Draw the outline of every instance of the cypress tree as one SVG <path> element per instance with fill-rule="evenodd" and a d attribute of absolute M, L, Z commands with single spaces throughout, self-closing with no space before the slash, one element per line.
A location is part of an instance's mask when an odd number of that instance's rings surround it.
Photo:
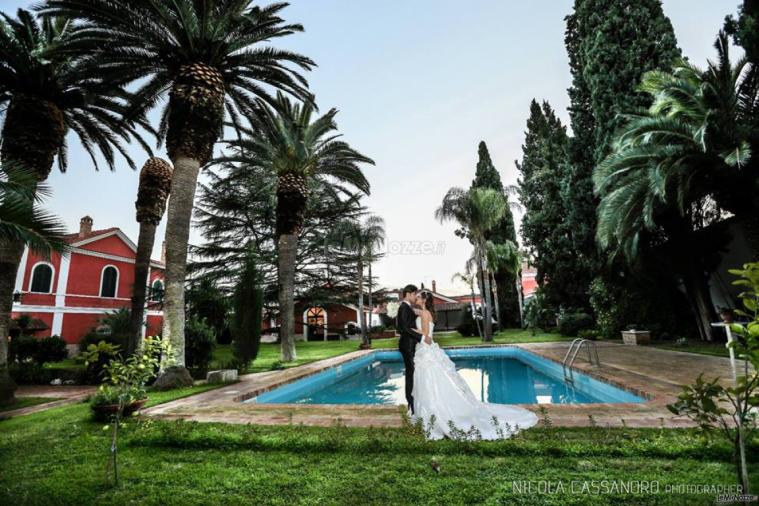
<path fill-rule="evenodd" d="M 744 0 L 739 9 L 738 18 L 736 19 L 731 16 L 726 17 L 725 28 L 728 33 L 733 36 L 735 42 L 743 48 L 749 61 L 755 64 L 759 64 L 759 0 Z"/>
<path fill-rule="evenodd" d="M 234 313 L 232 329 L 233 339 L 233 352 L 235 357 L 245 369 L 254 361 L 257 356 L 260 345 L 263 304 L 263 291 L 260 286 L 260 279 L 255 259 L 250 253 L 246 258 L 235 289 L 234 298 Z"/>
<path fill-rule="evenodd" d="M 531 263 L 537 270 L 537 280 L 546 295 L 548 302 L 555 307 L 583 307 L 585 287 L 581 281 L 585 273 L 572 247 L 570 230 L 567 224 L 567 208 L 564 196 L 564 183 L 568 169 L 567 149 L 569 141 L 565 128 L 549 104 L 545 101 L 542 106 L 534 99 L 530 106 L 530 115 L 527 121 L 522 161 L 515 164 L 520 173 L 519 188 L 520 201 L 525 209 L 521 231 Z"/>
<path fill-rule="evenodd" d="M 571 248 L 583 273 L 576 281 L 584 285 L 585 293 L 581 306 L 588 307 L 587 288 L 594 277 L 607 276 L 603 258 L 599 255 L 595 240 L 597 198 L 593 194 L 592 176 L 593 168 L 608 154 L 612 137 L 621 124 L 621 114 L 633 112 L 647 106 L 649 99 L 635 90 L 644 72 L 655 69 L 668 69 L 680 54 L 671 23 L 664 14 L 660 0 L 575 0 L 574 11 L 567 19 L 565 39 L 572 76 L 572 86 L 569 90 L 571 104 L 569 110 L 572 129 L 574 136 L 568 146 L 570 167 L 564 173 L 563 196 L 566 207 L 566 224 L 571 236 Z"/>
<path fill-rule="evenodd" d="M 517 287 L 516 280 L 519 273 L 510 272 L 505 267 L 495 272 L 495 277 L 498 290 L 499 312 L 503 321 L 499 322 L 502 328 L 509 326 L 517 326 L 519 322 L 519 297 L 517 293 Z M 490 188 L 502 193 L 508 201 L 508 196 L 503 185 L 500 175 L 494 165 L 485 142 L 481 141 L 478 147 L 478 161 L 475 176 L 471 188 Z M 486 238 L 496 243 L 502 243 L 509 240 L 518 246 L 513 215 L 510 207 L 507 207 L 505 214 L 499 225 Z"/>

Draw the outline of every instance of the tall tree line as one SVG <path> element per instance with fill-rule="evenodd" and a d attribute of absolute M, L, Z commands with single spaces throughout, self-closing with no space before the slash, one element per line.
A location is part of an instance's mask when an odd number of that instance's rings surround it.
<path fill-rule="evenodd" d="M 648 70 L 669 68 L 680 54 L 671 24 L 664 14 L 659 0 L 575 0 L 573 12 L 566 18 L 565 42 L 572 79 L 569 113 L 572 132 L 571 138 L 548 103 L 531 103 L 522 160 L 516 164 L 520 172 L 520 198 L 526 212 L 522 227 L 522 233 L 531 258 L 538 270 L 538 280 L 553 305 L 590 310 L 591 285 L 603 285 L 604 289 L 615 291 L 614 297 L 633 294 L 639 289 L 629 285 L 627 267 L 599 249 L 596 240 L 596 225 L 598 198 L 594 195 L 593 170 L 610 152 L 613 135 L 623 124 L 622 114 L 649 105 L 651 99 L 638 91 L 637 87 L 642 75 Z"/>

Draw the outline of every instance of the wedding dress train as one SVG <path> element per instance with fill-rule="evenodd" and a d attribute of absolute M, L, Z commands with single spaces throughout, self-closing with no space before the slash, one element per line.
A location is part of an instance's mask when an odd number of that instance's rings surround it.
<path fill-rule="evenodd" d="M 444 437 L 472 437 L 486 439 L 498 439 L 508 437 L 523 429 L 534 426 L 538 421 L 537 416 L 530 411 L 516 406 L 486 403 L 477 399 L 462 377 L 457 372 L 453 362 L 437 343 L 426 344 L 423 339 L 416 347 L 414 362 L 415 366 L 413 381 L 414 412 L 417 419 L 421 419 L 431 439 L 440 439 Z M 435 326 L 431 323 L 430 338 Z M 417 321 L 417 329 L 422 327 Z"/>

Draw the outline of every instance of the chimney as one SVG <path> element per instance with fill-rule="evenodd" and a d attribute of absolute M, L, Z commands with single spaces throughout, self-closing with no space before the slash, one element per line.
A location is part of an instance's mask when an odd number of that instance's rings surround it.
<path fill-rule="evenodd" d="M 93 220 L 90 216 L 84 216 L 80 221 L 79 237 L 82 238 L 88 235 L 92 232 Z"/>
<path fill-rule="evenodd" d="M 432 280 L 432 292 L 437 292 L 436 287 L 436 281 L 434 280 Z"/>
<path fill-rule="evenodd" d="M 161 250 L 161 255 L 160 259 L 161 263 L 166 264 L 166 243 L 165 239 L 162 243 Z"/>

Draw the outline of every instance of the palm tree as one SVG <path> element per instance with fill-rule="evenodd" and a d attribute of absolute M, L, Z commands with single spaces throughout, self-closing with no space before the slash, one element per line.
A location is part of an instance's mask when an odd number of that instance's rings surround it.
<path fill-rule="evenodd" d="M 441 223 L 447 221 L 456 221 L 462 228 L 461 234 L 467 235 L 474 246 L 474 255 L 477 262 L 478 272 L 482 281 L 482 289 L 484 301 L 484 341 L 492 341 L 492 296 L 490 278 L 490 271 L 487 260 L 487 234 L 499 223 L 506 211 L 508 204 L 502 192 L 487 188 L 473 188 L 468 191 L 454 186 L 447 192 L 440 207 L 435 212 L 435 216 Z"/>
<path fill-rule="evenodd" d="M 491 279 L 493 284 L 494 304 L 497 314 L 497 320 L 503 330 L 503 323 L 500 313 L 500 307 L 498 299 L 498 288 L 495 273 L 503 269 L 510 275 L 514 275 L 516 280 L 516 285 L 520 309 L 520 325 L 521 323 L 521 288 L 518 275 L 521 264 L 520 256 L 517 245 L 508 239 L 503 242 L 498 243 L 491 241 L 487 241 L 486 246 L 486 258 L 491 275 Z"/>
<path fill-rule="evenodd" d="M 612 154 L 595 170 L 594 177 L 597 192 L 608 193 L 607 205 L 601 207 L 601 212 L 611 213 L 623 197 L 622 192 L 613 193 L 605 190 L 638 171 L 650 172 L 650 188 L 638 187 L 640 194 L 677 210 L 684 217 L 693 203 L 708 199 L 713 201 L 719 209 L 729 211 L 742 221 L 748 232 L 748 238 L 757 255 L 759 251 L 759 159 L 753 155 L 759 147 L 756 132 L 759 127 L 759 70 L 744 58 L 732 66 L 729 56 L 729 40 L 723 32 L 714 43 L 718 53 L 717 63 L 709 62 L 705 71 L 685 61 L 679 62 L 671 72 L 653 71 L 643 75 L 640 90 L 652 96 L 653 104 L 643 114 L 629 115 L 627 123 L 618 134 Z M 637 214 L 629 220 L 640 224 L 639 228 L 653 228 L 652 215 Z M 626 255 L 632 257 L 637 241 L 629 241 Z M 609 230 L 600 230 L 599 237 L 609 237 Z"/>
<path fill-rule="evenodd" d="M 257 114 L 254 96 L 271 100 L 267 87 L 284 90 L 304 99 L 310 99 L 304 78 L 287 64 L 308 70 L 314 65 L 311 60 L 299 54 L 270 47 L 269 41 L 304 30 L 300 24 L 288 24 L 278 16 L 287 3 L 278 3 L 263 7 L 251 6 L 251 0 L 174 0 L 170 2 L 147 0 L 114 1 L 110 0 L 49 0 L 40 10 L 46 14 L 70 16 L 81 20 L 82 28 L 69 46 L 70 50 L 88 55 L 92 61 L 91 72 L 117 83 L 141 82 L 133 101 L 133 110 L 137 112 L 151 108 L 168 93 L 168 103 L 163 111 L 159 133 L 166 142 L 168 154 L 174 167 L 167 221 L 166 277 L 163 336 L 171 341 L 171 353 L 164 357 L 161 364 L 162 373 L 189 378 L 184 367 L 184 290 L 190 224 L 199 170 L 211 158 L 214 146 L 221 133 L 225 116 L 237 128 Z"/>
<path fill-rule="evenodd" d="M 27 172 L 9 177 L 8 170 L 0 166 L 0 241 L 6 243 L 22 243 L 39 254 L 46 255 L 53 251 L 63 252 L 67 246 L 64 237 L 65 229 L 57 218 L 40 209 L 34 204 L 50 193 L 46 186 L 37 184 L 36 179 Z M 8 372 L 8 348 L 7 333 L 0 337 L 0 405 L 12 402 L 15 385 Z M 1 287 L 9 292 L 13 292 L 13 285 Z"/>
<path fill-rule="evenodd" d="M 131 333 L 127 345 L 127 355 L 135 352 L 142 340 L 142 330 L 150 261 L 154 245 L 156 229 L 164 214 L 171 186 L 171 181 L 173 169 L 170 163 L 158 157 L 150 157 L 141 169 L 140 175 L 137 199 L 135 203 L 136 211 L 136 220 L 140 225 L 135 263 L 131 316 Z"/>
<path fill-rule="evenodd" d="M 1 138 L 0 158 L 10 182 L 27 186 L 30 202 L 35 200 L 36 183 L 44 182 L 48 177 L 56 157 L 60 171 L 65 171 L 67 164 L 67 133 L 72 132 L 89 154 L 97 168 L 97 152 L 113 170 L 116 152 L 121 153 L 132 168 L 133 162 L 126 154 L 122 143 L 135 138 L 149 151 L 134 130 L 135 123 L 149 130 L 149 126 L 139 114 L 133 122 L 123 122 L 126 94 L 122 88 L 98 76 L 86 76 L 82 71 L 82 61 L 59 49 L 74 35 L 72 23 L 65 18 L 46 18 L 40 21 L 28 11 L 19 9 L 15 18 L 0 13 L 0 117 L 4 116 Z M 35 243 L 31 236 L 16 228 L 16 233 L 5 234 L 0 240 L 0 336 L 8 336 L 14 282 L 25 244 Z M 15 220 L 29 220 L 33 215 L 30 209 L 22 210 Z M 0 338 L 0 357 L 5 355 L 6 340 Z M 0 358 L 0 370 L 5 370 L 4 361 Z"/>
<path fill-rule="evenodd" d="M 756 69 L 744 61 L 730 65 L 727 38 L 721 33 L 715 45 L 719 55 L 719 63 L 709 63 L 708 70 L 703 71 L 686 62 L 679 63 L 671 73 L 656 71 L 644 74 L 641 89 L 653 96 L 653 103 L 645 114 L 631 116 L 616 137 L 612 152 L 594 171 L 595 193 L 601 197 L 598 209 L 597 241 L 602 248 L 610 248 L 622 254 L 629 263 L 637 262 L 643 249 L 652 245 L 666 249 L 674 271 L 681 278 L 695 315 L 695 322 L 702 339 L 711 340 L 711 322 L 716 317 L 706 274 L 713 256 L 718 255 L 719 241 L 706 240 L 696 233 L 722 220 L 726 210 L 739 217 L 747 227 L 749 240 L 758 249 L 759 165 L 753 157 L 751 143 L 755 135 L 759 84 Z"/>
<path fill-rule="evenodd" d="M 367 331 L 364 307 L 364 267 L 371 264 L 376 254 L 377 249 L 384 245 L 386 236 L 384 219 L 375 215 L 371 215 L 361 221 L 357 220 L 347 220 L 342 222 L 336 227 L 333 240 L 343 250 L 348 252 L 356 260 L 359 324 L 361 330 L 362 348 L 369 348 L 371 344 Z"/>
<path fill-rule="evenodd" d="M 337 126 L 335 122 L 336 109 L 332 109 L 322 116 L 314 117 L 314 106 L 308 102 L 302 105 L 293 103 L 282 94 L 278 94 L 275 108 L 270 107 L 261 100 L 257 102 L 260 114 L 249 135 L 228 142 L 233 153 L 219 158 L 218 162 L 237 162 L 266 168 L 277 175 L 276 236 L 278 257 L 279 303 L 281 318 L 280 333 L 283 361 L 288 362 L 296 359 L 294 339 L 294 297 L 295 275 L 299 233 L 304 225 L 304 218 L 309 195 L 309 186 L 314 180 L 329 181 L 332 188 L 347 195 L 351 193 L 342 185 L 347 184 L 369 195 L 370 186 L 360 167 L 362 163 L 374 164 L 372 160 L 353 149 L 336 134 Z"/>

